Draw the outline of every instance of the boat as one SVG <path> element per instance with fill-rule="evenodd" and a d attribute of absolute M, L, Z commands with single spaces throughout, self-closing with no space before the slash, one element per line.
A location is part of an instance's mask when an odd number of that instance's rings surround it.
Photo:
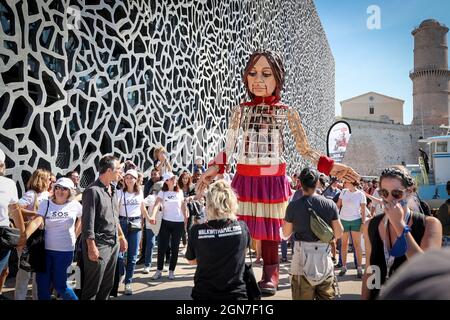
<path fill-rule="evenodd" d="M 447 181 L 450 181 L 450 126 L 440 126 L 448 130 L 446 135 L 430 137 L 417 141 L 421 143 L 427 143 L 431 160 L 430 163 L 431 165 L 427 173 L 424 157 L 419 157 L 419 165 L 407 165 L 407 169 L 410 171 L 411 175 L 415 177 L 418 187 L 418 194 L 422 201 L 426 202 L 430 207 L 432 209 L 438 209 L 449 197 L 446 188 Z"/>

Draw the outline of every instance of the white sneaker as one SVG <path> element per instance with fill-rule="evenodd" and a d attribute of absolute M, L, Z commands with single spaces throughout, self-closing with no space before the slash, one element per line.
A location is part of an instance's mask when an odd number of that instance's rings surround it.
<path fill-rule="evenodd" d="M 149 274 L 150 272 L 150 267 L 144 267 L 143 272 L 145 274 Z"/>
<path fill-rule="evenodd" d="M 130 295 L 134 294 L 132 292 L 132 287 L 131 283 L 125 285 L 125 290 L 124 294 L 126 295 Z"/>
<path fill-rule="evenodd" d="M 168 279 L 173 280 L 175 280 L 174 271 L 170 270 L 169 271 Z"/>
<path fill-rule="evenodd" d="M 157 270 L 153 276 L 150 278 L 153 280 L 157 280 L 161 278 L 162 276 L 162 272 L 159 270 Z"/>

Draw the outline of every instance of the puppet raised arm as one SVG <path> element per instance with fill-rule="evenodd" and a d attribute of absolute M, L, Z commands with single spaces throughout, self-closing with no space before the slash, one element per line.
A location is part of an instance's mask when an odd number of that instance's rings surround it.
<path fill-rule="evenodd" d="M 316 165 L 319 171 L 327 175 L 331 175 L 344 180 L 352 182 L 360 179 L 359 175 L 350 167 L 340 163 L 336 163 L 330 158 L 320 154 L 320 153 L 310 147 L 307 137 L 298 112 L 292 108 L 290 108 L 287 115 L 288 123 L 295 140 L 295 145 L 298 152 L 304 157 Z"/>

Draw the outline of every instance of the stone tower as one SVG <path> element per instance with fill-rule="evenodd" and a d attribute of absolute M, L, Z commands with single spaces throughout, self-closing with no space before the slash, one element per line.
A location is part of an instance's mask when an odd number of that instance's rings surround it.
<path fill-rule="evenodd" d="M 410 72 L 410 77 L 413 82 L 413 125 L 420 126 L 449 124 L 450 102 L 450 72 L 448 69 L 448 58 L 447 33 L 449 30 L 446 26 L 435 20 L 429 19 L 422 22 L 419 27 L 411 31 L 414 38 L 414 70 Z"/>

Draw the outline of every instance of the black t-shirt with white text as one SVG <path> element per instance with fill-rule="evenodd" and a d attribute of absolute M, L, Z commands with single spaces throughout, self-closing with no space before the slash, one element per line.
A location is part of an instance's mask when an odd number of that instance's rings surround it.
<path fill-rule="evenodd" d="M 293 223 L 294 239 L 298 241 L 313 242 L 320 241 L 313 233 L 310 227 L 310 214 L 307 208 L 311 208 L 330 226 L 332 226 L 332 221 L 339 219 L 339 212 L 335 202 L 320 195 L 314 195 L 312 196 L 304 196 L 297 200 L 290 202 L 286 210 L 285 221 Z"/>
<path fill-rule="evenodd" d="M 212 220 L 206 223 L 192 226 L 190 233 L 187 250 L 185 257 L 189 260 L 197 259 L 197 267 L 194 279 L 194 287 L 191 295 L 193 299 L 241 299 L 246 298 L 246 288 L 243 277 L 246 253 L 250 239 L 249 232 L 246 223 L 242 221 L 220 220 Z"/>

